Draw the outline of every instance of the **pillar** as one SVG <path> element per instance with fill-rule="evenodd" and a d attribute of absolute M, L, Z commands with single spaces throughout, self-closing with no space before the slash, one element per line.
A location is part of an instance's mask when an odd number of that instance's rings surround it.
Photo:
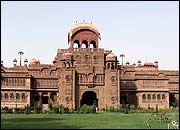
<path fill-rule="evenodd" d="M 42 104 L 42 92 L 39 92 L 40 100 L 39 102 L 41 106 Z"/>

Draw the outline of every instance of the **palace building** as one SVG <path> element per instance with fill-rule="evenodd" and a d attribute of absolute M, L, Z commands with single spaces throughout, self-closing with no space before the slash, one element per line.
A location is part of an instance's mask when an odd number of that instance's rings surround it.
<path fill-rule="evenodd" d="M 150 62 L 143 63 L 139 60 L 136 64 L 131 64 L 127 62 L 123 65 L 118 63 L 117 56 L 110 50 L 104 50 L 103 48 L 99 48 L 99 41 L 101 38 L 98 28 L 94 25 L 86 22 L 76 23 L 71 29 L 68 34 L 69 49 L 58 49 L 55 57 L 51 64 L 42 64 L 38 59 L 33 59 L 28 62 L 26 58 L 24 61 L 24 65 L 17 65 L 17 60 L 13 60 L 14 66 L 12 67 L 7 67 L 3 66 L 3 62 L 1 60 L 1 107 L 23 107 L 28 104 L 35 106 L 41 103 L 45 109 L 50 102 L 53 106 L 62 104 L 63 106 L 75 109 L 82 106 L 83 104 L 92 105 L 95 101 L 100 111 L 107 106 L 112 106 L 116 107 L 120 104 L 124 105 L 126 104 L 138 106 L 144 108 L 150 107 L 155 109 L 158 104 L 158 107 L 163 109 L 175 105 L 179 102 L 179 71 L 165 70 L 158 70 L 158 63 L 156 60 L 154 63 Z"/>

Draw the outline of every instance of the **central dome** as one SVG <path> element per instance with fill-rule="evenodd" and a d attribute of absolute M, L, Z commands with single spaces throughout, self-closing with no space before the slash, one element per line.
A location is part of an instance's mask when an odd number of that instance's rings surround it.
<path fill-rule="evenodd" d="M 76 30 L 83 29 L 89 29 L 95 32 L 98 32 L 98 28 L 94 25 L 90 23 L 86 22 L 80 22 L 82 23 L 77 23 L 71 28 L 71 32 L 78 31 Z"/>
<path fill-rule="evenodd" d="M 78 31 L 83 29 L 87 29 L 92 31 L 99 36 L 101 34 L 98 32 L 98 28 L 94 25 L 90 23 L 86 22 L 80 22 L 82 23 L 77 23 L 73 26 L 72 27 L 70 30 L 69 34 L 68 35 L 69 38 L 68 39 L 69 41 L 71 37 Z"/>
<path fill-rule="evenodd" d="M 81 23 L 77 23 L 74 25 L 72 27 L 68 33 L 68 43 L 70 43 L 70 48 L 98 48 L 98 39 L 102 40 L 101 39 L 101 37 L 97 27 L 91 23 L 85 22 L 79 22 Z M 77 46 L 74 46 L 75 45 Z"/>

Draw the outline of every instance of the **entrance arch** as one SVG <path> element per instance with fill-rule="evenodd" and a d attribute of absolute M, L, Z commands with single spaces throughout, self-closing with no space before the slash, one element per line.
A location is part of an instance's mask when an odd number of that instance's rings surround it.
<path fill-rule="evenodd" d="M 98 107 L 98 101 L 96 93 L 93 91 L 87 91 L 85 92 L 84 92 L 81 99 L 80 106 L 85 105 L 83 104 L 89 105 L 93 105 L 94 102 L 96 102 L 96 107 Z"/>
<path fill-rule="evenodd" d="M 45 92 L 43 93 L 41 99 L 42 97 L 42 104 L 48 104 L 49 96 L 48 98 L 48 94 L 49 93 Z"/>

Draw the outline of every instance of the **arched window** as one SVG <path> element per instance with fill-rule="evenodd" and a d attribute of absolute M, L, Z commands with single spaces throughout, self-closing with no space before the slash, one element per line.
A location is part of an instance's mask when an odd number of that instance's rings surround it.
<path fill-rule="evenodd" d="M 85 40 L 83 40 L 82 43 L 82 48 L 88 48 L 88 42 Z"/>
<path fill-rule="evenodd" d="M 148 94 L 148 101 L 151 101 L 151 96 L 152 95 Z"/>
<path fill-rule="evenodd" d="M 16 93 L 16 101 L 19 101 L 20 99 L 20 94 L 18 93 Z"/>
<path fill-rule="evenodd" d="M 69 82 L 71 79 L 71 75 L 67 75 L 66 77 L 66 81 Z"/>
<path fill-rule="evenodd" d="M 67 62 L 67 64 L 66 68 L 67 68 L 71 67 L 69 62 Z"/>
<path fill-rule="evenodd" d="M 90 48 L 96 48 L 96 43 L 93 39 L 90 43 Z"/>
<path fill-rule="evenodd" d="M 112 75 L 111 80 L 112 85 L 116 85 L 117 81 L 116 83 L 117 80 L 115 76 L 113 76 Z"/>
<path fill-rule="evenodd" d="M 79 40 L 75 40 L 73 46 L 73 48 L 80 48 L 80 45 Z"/>
<path fill-rule="evenodd" d="M 10 93 L 10 100 L 13 101 L 14 99 L 14 94 L 12 93 Z"/>
<path fill-rule="evenodd" d="M 162 94 L 162 100 L 165 100 L 166 98 L 164 94 Z"/>
<path fill-rule="evenodd" d="M 146 95 L 144 93 L 142 96 L 142 101 L 145 102 L 146 100 Z"/>
<path fill-rule="evenodd" d="M 160 94 L 157 95 L 157 100 L 160 101 Z"/>
<path fill-rule="evenodd" d="M 110 63 L 107 64 L 107 69 L 110 69 Z"/>
<path fill-rule="evenodd" d="M 154 93 L 152 96 L 153 101 L 156 101 L 156 97 Z"/>
<path fill-rule="evenodd" d="M 115 68 L 114 63 L 111 63 L 111 69 L 114 70 Z"/>
<path fill-rule="evenodd" d="M 96 55 L 93 56 L 94 63 L 97 63 L 98 59 L 98 56 Z"/>
<path fill-rule="evenodd" d="M 89 56 L 87 55 L 84 56 L 85 62 L 85 63 L 89 63 Z"/>
<path fill-rule="evenodd" d="M 24 101 L 26 100 L 25 93 L 22 93 L 21 97 L 23 102 Z"/>
<path fill-rule="evenodd" d="M 76 62 L 77 64 L 81 63 L 81 58 L 78 54 L 76 57 Z"/>
<path fill-rule="evenodd" d="M 6 102 L 8 99 L 8 95 L 9 94 L 5 93 L 5 98 Z"/>

